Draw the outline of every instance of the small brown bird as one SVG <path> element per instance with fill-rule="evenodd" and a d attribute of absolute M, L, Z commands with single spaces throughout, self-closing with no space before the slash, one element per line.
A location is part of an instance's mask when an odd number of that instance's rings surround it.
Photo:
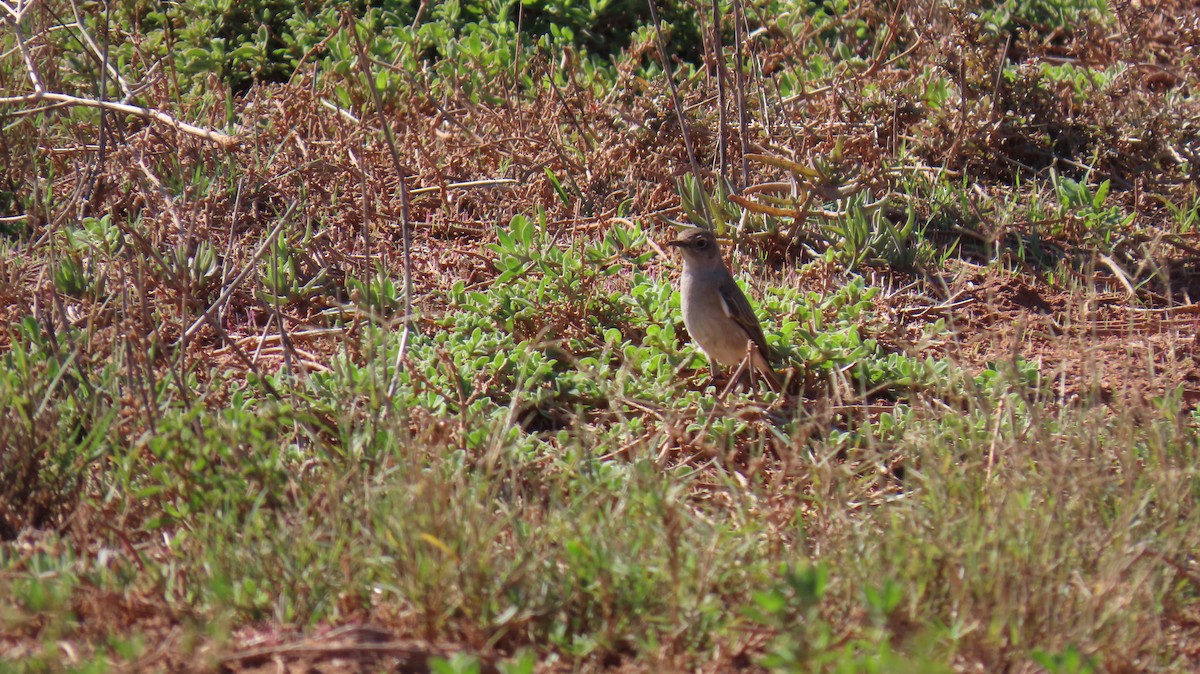
<path fill-rule="evenodd" d="M 753 368 L 760 372 L 775 392 L 782 390 L 779 378 L 770 364 L 772 355 L 761 326 L 748 300 L 725 265 L 714 233 L 707 228 L 693 227 L 680 233 L 676 239 L 667 243 L 681 250 L 683 261 L 683 272 L 681 276 L 681 299 L 684 322 L 688 332 L 708 358 L 715 376 L 718 364 L 737 368 L 751 351 Z"/>

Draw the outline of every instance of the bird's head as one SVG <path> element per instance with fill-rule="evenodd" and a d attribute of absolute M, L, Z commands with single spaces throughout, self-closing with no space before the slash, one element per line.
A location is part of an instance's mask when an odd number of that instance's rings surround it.
<path fill-rule="evenodd" d="M 666 243 L 681 250 L 685 264 L 693 264 L 703 267 L 715 264 L 722 265 L 721 252 L 714 233 L 710 229 L 699 227 L 692 227 L 682 231 L 675 239 Z"/>

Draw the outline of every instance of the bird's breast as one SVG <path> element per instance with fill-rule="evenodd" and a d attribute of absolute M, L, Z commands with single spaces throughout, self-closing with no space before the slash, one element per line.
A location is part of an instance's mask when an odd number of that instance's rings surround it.
<path fill-rule="evenodd" d="M 729 311 L 721 297 L 719 290 L 721 279 L 685 273 L 681 283 L 681 307 L 685 326 L 692 340 L 711 358 L 724 365 L 736 365 L 744 358 L 749 338 L 744 329 L 729 315 Z"/>

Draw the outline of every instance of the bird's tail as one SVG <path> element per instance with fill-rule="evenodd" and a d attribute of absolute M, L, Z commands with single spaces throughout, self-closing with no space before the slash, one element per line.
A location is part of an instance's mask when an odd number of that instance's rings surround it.
<path fill-rule="evenodd" d="M 763 377 L 773 392 L 778 393 L 783 393 L 783 387 L 780 379 L 778 375 L 774 370 L 765 356 L 755 349 L 753 363 L 754 367 Z"/>

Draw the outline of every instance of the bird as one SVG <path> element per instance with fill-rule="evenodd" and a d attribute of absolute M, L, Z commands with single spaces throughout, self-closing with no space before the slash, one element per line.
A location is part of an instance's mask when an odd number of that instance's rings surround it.
<path fill-rule="evenodd" d="M 717 374 L 719 364 L 737 369 L 750 353 L 752 366 L 763 376 L 773 391 L 780 392 L 782 387 L 778 376 L 770 364 L 772 353 L 760 324 L 749 301 L 725 265 L 718 242 L 712 230 L 702 227 L 690 227 L 665 244 L 679 249 L 683 260 L 680 291 L 684 323 L 690 336 L 706 355 L 713 375 Z"/>

